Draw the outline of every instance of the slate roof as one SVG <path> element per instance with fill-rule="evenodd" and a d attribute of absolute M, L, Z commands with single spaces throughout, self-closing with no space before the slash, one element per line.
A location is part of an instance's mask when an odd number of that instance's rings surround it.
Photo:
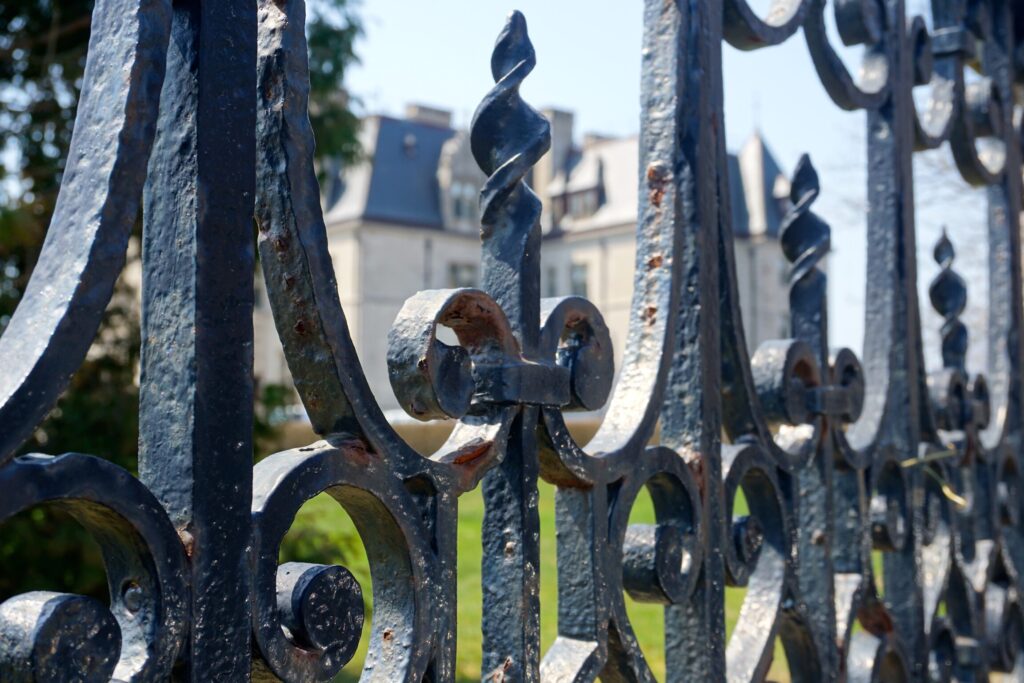
<path fill-rule="evenodd" d="M 727 161 L 729 179 L 731 216 L 735 235 L 749 236 L 749 216 L 747 210 L 747 203 L 743 192 L 737 189 L 744 187 L 738 158 L 735 154 L 728 154 Z"/>
<path fill-rule="evenodd" d="M 416 121 L 380 116 L 364 120 L 361 139 L 366 160 L 344 171 L 340 178 L 341 186 L 333 194 L 339 199 L 327 208 L 326 220 L 330 223 L 359 219 L 402 224 L 434 229 L 443 229 L 437 174 L 442 145 L 455 134 L 455 130 Z"/>
<path fill-rule="evenodd" d="M 789 191 L 789 183 L 771 152 L 765 144 L 759 132 L 755 132 L 744 144 L 736 156 L 746 209 L 746 222 L 741 222 L 734 219 L 735 234 L 745 236 L 762 235 L 774 238 L 778 237 Z M 733 206 L 737 203 L 736 193 L 734 189 Z M 741 186 L 731 182 L 731 188 Z M 740 228 L 746 229 L 742 234 Z"/>
<path fill-rule="evenodd" d="M 335 186 L 326 189 L 326 221 L 332 223 L 360 220 L 400 224 L 438 230 L 444 228 L 437 173 L 443 144 L 456 134 L 452 128 L 411 120 L 376 115 L 364 121 L 361 140 L 366 160 L 334 176 Z M 554 194 L 587 190 L 600 184 L 601 204 L 595 213 L 584 218 L 563 217 L 557 228 L 564 232 L 614 227 L 635 222 L 637 216 L 638 138 L 632 137 L 597 141 L 573 154 L 570 170 L 555 177 L 548 189 Z M 759 236 L 777 238 L 785 204 L 777 198 L 788 195 L 788 185 L 777 162 L 758 133 L 745 142 L 739 153 L 728 155 L 728 163 L 734 236 L 744 238 Z"/>

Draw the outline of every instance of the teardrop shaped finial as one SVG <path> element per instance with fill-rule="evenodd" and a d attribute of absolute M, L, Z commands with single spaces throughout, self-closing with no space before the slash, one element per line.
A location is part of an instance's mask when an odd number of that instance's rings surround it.
<path fill-rule="evenodd" d="M 792 177 L 790 194 L 792 205 L 782 220 L 780 240 L 784 255 L 793 264 L 790 276 L 791 288 L 812 273 L 830 249 L 830 240 L 831 232 L 828 224 L 811 210 L 811 206 L 819 195 L 820 187 L 818 175 L 808 155 L 803 154 L 798 162 Z"/>
<path fill-rule="evenodd" d="M 496 84 L 485 96 L 474 114 L 470 132 L 471 151 L 479 167 L 489 176 L 481 191 L 481 220 L 485 235 L 505 215 L 512 211 L 518 200 L 512 194 L 525 187 L 524 178 L 550 147 L 550 126 L 547 120 L 520 97 L 519 87 L 536 65 L 536 55 L 528 34 L 526 20 L 521 12 L 514 11 L 509 16 L 495 43 L 491 58 L 491 71 Z M 537 205 L 535 211 L 540 212 L 540 202 L 531 194 Z"/>
<path fill-rule="evenodd" d="M 964 369 L 968 342 L 968 332 L 960 317 L 966 306 L 967 300 L 967 286 L 962 277 L 952 268 L 955 257 L 955 249 L 944 226 L 942 233 L 933 250 L 933 257 L 942 269 L 929 286 L 929 297 L 933 307 L 944 319 L 941 329 L 943 364 L 945 368 Z"/>
<path fill-rule="evenodd" d="M 520 64 L 525 64 L 525 73 L 531 72 L 536 65 L 536 54 L 532 43 L 529 38 L 525 16 L 519 10 L 513 10 L 507 17 L 505 26 L 496 40 L 495 45 L 491 58 L 491 72 L 496 83 Z"/>
<path fill-rule="evenodd" d="M 950 240 L 945 226 L 944 226 L 940 237 L 933 250 L 933 257 L 936 262 L 945 269 L 950 268 L 955 258 L 955 250 Z"/>
<path fill-rule="evenodd" d="M 795 206 L 805 203 L 810 204 L 815 200 L 820 191 L 820 184 L 818 175 L 810 159 L 809 155 L 805 153 L 799 159 L 791 180 L 790 194 L 791 202 Z"/>

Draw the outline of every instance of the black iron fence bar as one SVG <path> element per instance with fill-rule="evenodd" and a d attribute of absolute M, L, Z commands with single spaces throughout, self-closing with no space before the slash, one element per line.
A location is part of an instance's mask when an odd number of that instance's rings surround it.
<path fill-rule="evenodd" d="M 3 681 L 124 680 L 330 680 L 355 655 L 364 619 L 362 590 L 372 590 L 373 611 L 362 681 L 451 681 L 455 678 L 458 498 L 478 485 L 483 491 L 484 681 L 646 681 L 654 677 L 630 624 L 625 598 L 664 605 L 666 675 L 669 681 L 765 681 L 780 641 L 793 681 L 970 681 L 1002 672 L 1024 681 L 1021 390 L 1021 39 L 1024 16 L 1010 0 L 933 0 L 930 21 L 907 15 L 904 0 L 776 0 L 763 18 L 743 0 L 645 0 L 636 271 L 629 335 L 616 385 L 609 332 L 597 308 L 582 297 L 540 297 L 540 203 L 524 180 L 551 144 L 548 123 L 520 97 L 519 86 L 539 64 L 522 14 L 511 13 L 490 57 L 495 82 L 472 120 L 470 147 L 487 179 L 481 191 L 483 287 L 419 292 L 407 301 L 387 338 L 389 374 L 402 408 L 420 420 L 454 419 L 453 435 L 431 456 L 418 455 L 387 423 L 362 373 L 339 299 L 314 168 L 303 1 L 99 0 L 67 173 L 46 243 L 23 301 L 0 340 L 0 520 L 44 503 L 65 507 L 97 539 L 106 560 L 111 602 L 38 590 L 0 603 L 0 677 Z M 867 326 L 863 364 L 848 348 L 829 348 L 827 285 L 828 222 L 812 209 L 821 189 L 809 157 L 797 163 L 780 241 L 790 272 L 791 337 L 748 349 L 741 320 L 732 235 L 723 108 L 722 40 L 747 51 L 780 44 L 802 30 L 822 84 L 838 107 L 866 111 L 868 231 Z M 80 365 L 109 300 L 139 206 L 144 206 L 139 479 L 95 455 L 14 456 Z M 963 180 L 988 189 L 989 286 L 986 375 L 967 373 L 966 281 L 955 272 L 953 239 L 944 234 L 934 251 L 941 268 L 928 293 L 942 319 L 942 368 L 929 369 L 924 359 L 917 288 L 913 154 L 948 142 Z M 295 386 L 322 441 L 252 463 L 252 218 L 255 214 L 263 276 Z M 281 542 L 302 504 L 325 491 L 349 512 L 367 550 L 373 585 L 362 587 L 344 567 L 278 562 Z M 543 652 L 540 643 L 538 479 L 556 486 L 559 637 Z M 601 428 L 587 445 L 572 439 L 563 412 L 603 408 Z M 865 46 L 862 68 L 852 75 L 830 42 L 825 12 L 833 12 L 842 43 Z M 725 637 L 725 587 L 746 588 L 735 629 Z M 629 524 L 633 503 L 644 488 L 654 501 L 656 524 Z M 437 340 L 438 324 L 454 330 L 458 346 Z"/>

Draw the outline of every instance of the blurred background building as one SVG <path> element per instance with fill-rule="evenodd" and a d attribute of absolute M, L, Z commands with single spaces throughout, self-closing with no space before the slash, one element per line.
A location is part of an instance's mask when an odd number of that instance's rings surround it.
<path fill-rule="evenodd" d="M 368 381 L 382 408 L 396 418 L 402 415 L 388 381 L 385 338 L 404 301 L 418 290 L 480 285 L 478 193 L 484 179 L 470 152 L 468 131 L 452 128 L 450 112 L 421 105 L 409 105 L 403 118 L 373 115 L 363 120 L 361 131 L 362 159 L 356 164 L 328 169 L 323 187 L 325 219 L 342 304 Z M 580 295 L 589 298 L 602 312 L 609 327 L 618 362 L 626 341 L 633 282 L 639 178 L 637 137 L 613 138 L 590 134 L 577 138 L 572 112 L 544 109 L 552 127 L 552 149 L 536 166 L 529 182 L 543 202 L 542 296 Z M 751 352 L 763 340 L 788 336 L 787 266 L 777 242 L 781 219 L 788 203 L 789 183 L 759 132 L 755 132 L 728 160 L 737 274 L 745 328 Z M 290 385 L 290 378 L 264 290 L 257 290 L 255 373 L 261 383 Z"/>

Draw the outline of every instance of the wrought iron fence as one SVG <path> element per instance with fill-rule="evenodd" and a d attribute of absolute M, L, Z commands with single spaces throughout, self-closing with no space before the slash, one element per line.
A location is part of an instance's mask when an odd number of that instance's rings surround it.
<path fill-rule="evenodd" d="M 431 457 L 420 456 L 392 431 L 367 388 L 340 305 L 313 166 L 303 1 L 98 0 L 75 134 L 55 216 L 28 291 L 0 342 L 0 520 L 42 503 L 63 506 L 94 535 L 106 558 L 111 605 L 72 595 L 35 591 L 0 604 L 0 677 L 3 681 L 329 679 L 353 656 L 362 628 L 362 589 L 344 567 L 278 563 L 279 545 L 301 504 L 325 490 L 344 506 L 358 527 L 371 564 L 373 608 L 364 681 L 452 681 L 457 613 L 455 538 L 459 495 L 483 486 L 484 679 L 492 681 L 639 681 L 653 678 L 626 614 L 624 595 L 664 605 L 667 677 L 673 681 L 764 680 L 779 638 L 794 681 L 972 681 L 1005 671 L 1024 681 L 1021 504 L 1021 128 L 1022 18 L 1010 0 L 933 0 L 932 24 L 906 17 L 903 0 L 779 0 L 762 19 L 742 0 L 646 0 L 636 274 L 628 344 L 614 391 L 611 343 L 600 312 L 583 298 L 542 299 L 539 294 L 540 203 L 523 180 L 549 146 L 548 123 L 518 96 L 536 61 L 523 16 L 511 14 L 490 58 L 495 84 L 473 118 L 471 150 L 488 177 L 481 193 L 483 287 L 418 293 L 407 301 L 387 341 L 395 394 L 413 417 L 458 421 L 450 439 Z M 820 188 L 807 158 L 796 169 L 781 245 L 789 262 L 792 336 L 747 353 L 737 299 L 723 125 L 722 40 L 745 50 L 780 44 L 802 29 L 822 83 L 838 107 L 867 112 L 868 325 L 863 366 L 850 350 L 828 348 L 826 277 L 818 266 L 829 247 L 829 226 L 812 208 Z M 139 479 L 93 455 L 13 456 L 81 363 L 114 286 L 140 202 L 144 203 L 144 306 Z M 930 286 L 931 303 L 942 316 L 942 369 L 924 366 L 916 283 L 913 154 L 948 142 L 964 180 L 988 188 L 988 369 L 984 377 L 966 369 L 965 282 L 953 269 L 954 247 L 945 236 L 934 250 L 942 271 Z M 253 210 L 264 277 L 296 387 L 322 441 L 251 464 Z M 538 477 L 557 486 L 558 639 L 542 654 L 538 636 Z M 603 423 L 590 444 L 574 442 L 562 413 L 606 404 Z M 848 72 L 825 31 L 832 10 L 843 42 L 867 47 L 859 74 Z M 747 587 L 732 637 L 724 635 L 725 586 Z M 644 486 L 653 498 L 657 524 L 629 525 L 630 509 Z M 438 325 L 454 330 L 457 347 L 437 340 Z M 733 506 L 741 491 L 751 512 L 740 517 Z M 911 94 L 916 85 L 931 89 L 926 106 Z M 647 445 L 660 422 L 660 446 Z"/>

